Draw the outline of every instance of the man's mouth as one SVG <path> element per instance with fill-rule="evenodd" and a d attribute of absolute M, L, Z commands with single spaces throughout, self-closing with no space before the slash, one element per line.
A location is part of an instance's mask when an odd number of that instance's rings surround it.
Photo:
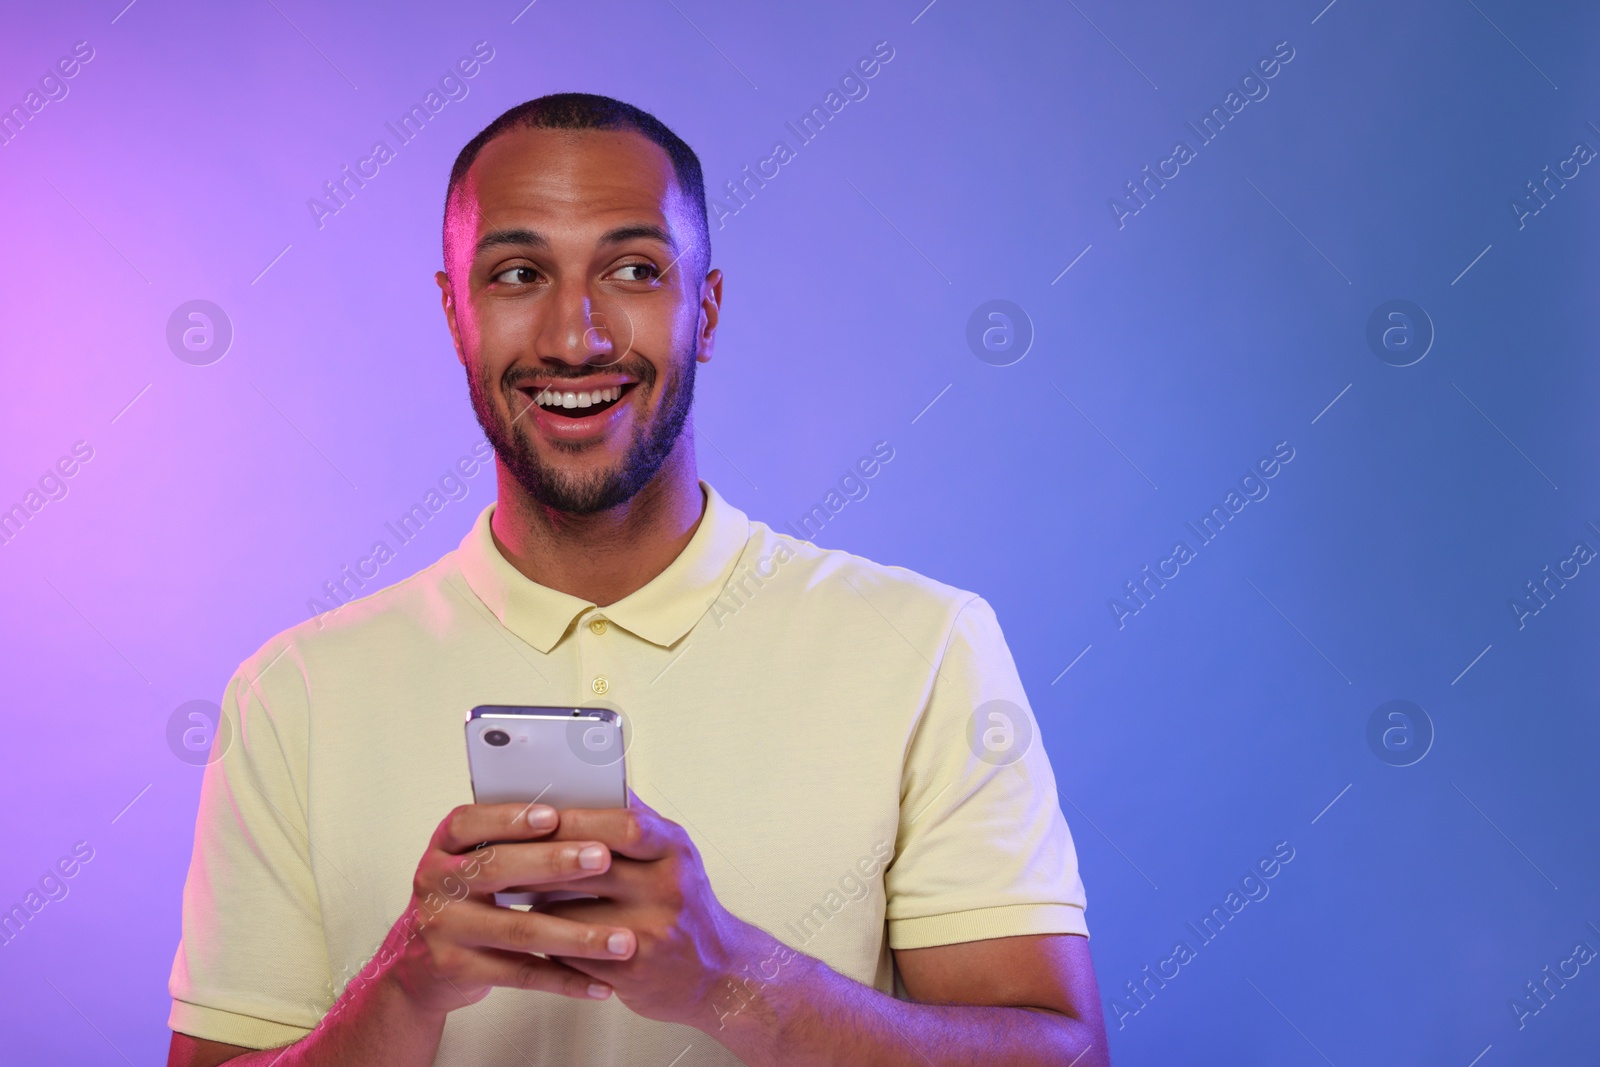
<path fill-rule="evenodd" d="M 579 418 L 598 414 L 612 407 L 638 383 L 629 382 L 598 388 L 576 389 L 562 389 L 558 382 L 536 388 L 523 390 L 536 405 L 552 414 L 568 418 Z"/>

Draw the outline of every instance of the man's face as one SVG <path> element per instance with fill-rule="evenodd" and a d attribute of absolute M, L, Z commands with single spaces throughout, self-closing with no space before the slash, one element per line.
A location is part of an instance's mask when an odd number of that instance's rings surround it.
<path fill-rule="evenodd" d="M 635 131 L 539 130 L 507 132 L 485 145 L 451 202 L 446 231 L 446 270 L 436 275 L 457 352 L 466 370 L 475 413 L 505 467 L 537 503 L 571 514 L 593 514 L 631 499 L 657 472 L 683 437 L 693 391 L 695 364 L 710 359 L 721 294 L 721 272 L 698 273 L 706 259 L 693 207 L 679 189 L 666 152 Z"/>

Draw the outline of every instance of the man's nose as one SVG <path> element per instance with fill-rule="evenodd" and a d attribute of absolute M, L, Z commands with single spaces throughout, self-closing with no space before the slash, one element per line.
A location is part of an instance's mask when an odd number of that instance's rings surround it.
<path fill-rule="evenodd" d="M 590 363 L 605 364 L 613 358 L 615 346 L 612 316 L 596 306 L 593 297 L 584 286 L 575 283 L 558 287 L 553 300 L 541 320 L 535 347 L 540 358 L 563 362 L 574 366 Z"/>

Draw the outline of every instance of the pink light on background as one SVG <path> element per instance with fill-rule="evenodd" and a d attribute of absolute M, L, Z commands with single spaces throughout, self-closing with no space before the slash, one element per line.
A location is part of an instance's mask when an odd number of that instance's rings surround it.
<path fill-rule="evenodd" d="M 824 509 L 815 539 L 980 592 L 996 607 L 1038 714 L 1078 844 L 1117 1063 L 1163 1063 L 1203 1045 L 1218 1062 L 1459 1063 L 1562 1062 L 1600 1041 L 1596 991 L 1580 976 L 1520 1028 L 1507 1000 L 1584 938 L 1596 909 L 1592 639 L 1597 603 L 1584 565 L 1521 614 L 1510 606 L 1584 542 L 1598 549 L 1589 341 L 1596 195 L 1585 167 L 1530 202 L 1527 184 L 1600 137 L 1592 128 L 1594 13 L 1574 5 L 1377 10 L 1250 3 L 1228 9 L 830 4 L 782 10 L 735 3 L 437 6 L 140 3 L 13 12 L 0 47 L 1 128 L 0 509 L 23 508 L 0 539 L 7 835 L 0 902 L 27 910 L 0 950 L 8 1053 L 19 1062 L 158 1062 L 200 771 L 182 743 L 189 701 L 214 701 L 242 658 L 334 597 L 401 579 L 453 547 L 494 491 L 434 287 L 444 182 L 458 148 L 505 107 L 552 90 L 602 91 L 653 111 L 700 152 L 712 196 L 714 261 L 729 279 L 716 359 L 700 373 L 695 427 L 702 474 L 739 508 L 779 529 Z M 1145 1005 L 1125 990 L 1281 840 L 1296 857 Z M 1420 360 L 1370 338 L 1372 316 L 1398 300 L 1430 342 Z M 1413 763 L 1368 728 L 1396 700 L 1430 744 Z M 1282 441 L 1294 451 L 1260 497 L 1233 509 L 1227 495 Z M 1130 189 L 1187 137 L 1195 154 L 1176 176 Z M 1240 77 L 1292 49 L 1257 100 Z M 1189 131 L 1218 106 L 1233 116 L 1207 141 Z M 1187 531 L 1218 506 L 1231 515 L 1203 542 Z M 1184 538 L 1194 558 L 1150 581 Z"/>

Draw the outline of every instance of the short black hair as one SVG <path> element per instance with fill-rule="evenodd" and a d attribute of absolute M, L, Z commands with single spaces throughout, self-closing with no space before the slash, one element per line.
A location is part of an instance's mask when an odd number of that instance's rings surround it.
<path fill-rule="evenodd" d="M 445 198 L 445 239 L 447 244 L 450 204 L 456 190 L 484 146 L 503 133 L 519 129 L 598 130 L 631 130 L 641 134 L 664 150 L 671 161 L 676 182 L 696 211 L 701 254 L 689 258 L 699 262 L 702 273 L 709 267 L 711 249 L 703 171 L 696 153 L 664 123 L 640 108 L 604 95 L 581 93 L 557 93 L 529 100 L 502 113 L 462 148 L 451 170 Z M 444 248 L 448 265 L 448 247 Z"/>

